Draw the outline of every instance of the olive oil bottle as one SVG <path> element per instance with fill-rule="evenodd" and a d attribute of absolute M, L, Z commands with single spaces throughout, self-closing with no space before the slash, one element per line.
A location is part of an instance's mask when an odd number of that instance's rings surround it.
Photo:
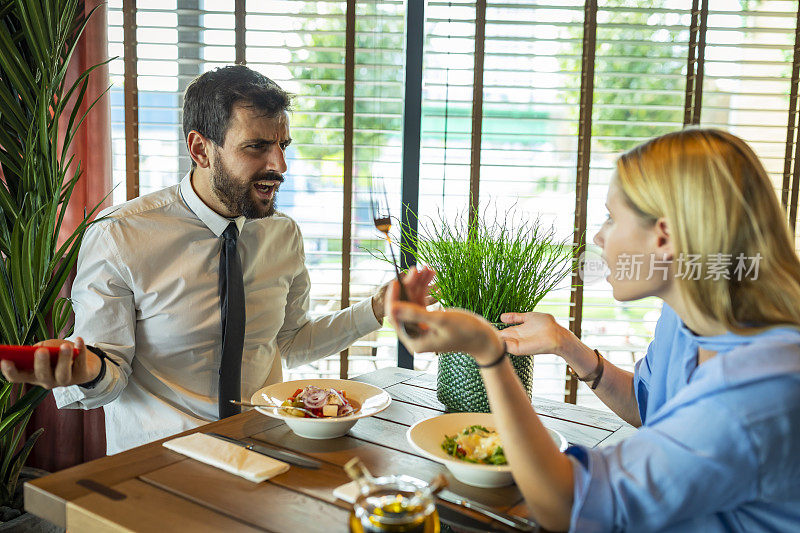
<path fill-rule="evenodd" d="M 374 478 L 359 458 L 354 458 L 345 465 L 345 471 L 358 485 L 360 492 L 349 518 L 350 531 L 354 533 L 440 533 L 440 523 L 430 486 L 423 481 L 406 475 L 396 475 Z"/>

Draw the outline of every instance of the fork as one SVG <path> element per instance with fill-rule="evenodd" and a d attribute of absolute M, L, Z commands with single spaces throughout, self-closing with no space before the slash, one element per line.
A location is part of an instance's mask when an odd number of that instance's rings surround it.
<path fill-rule="evenodd" d="M 383 182 L 379 179 L 372 178 L 370 189 L 370 205 L 373 221 L 376 228 L 385 235 L 385 238 L 388 243 L 397 281 L 398 281 L 400 301 L 410 301 L 405 287 L 402 281 L 400 272 L 395 255 L 393 250 L 392 241 L 389 233 L 392 225 L 387 194 Z M 423 327 L 416 323 L 410 322 L 399 322 L 398 327 L 402 329 L 404 333 L 410 337 L 419 337 L 424 331 Z"/>
<path fill-rule="evenodd" d="M 307 409 L 299 407 L 288 406 L 284 406 L 276 405 L 272 403 L 266 404 L 254 404 L 247 402 L 243 402 L 231 399 L 230 403 L 241 406 L 246 407 L 260 407 L 300 411 L 308 414 L 314 418 L 324 418 Z"/>

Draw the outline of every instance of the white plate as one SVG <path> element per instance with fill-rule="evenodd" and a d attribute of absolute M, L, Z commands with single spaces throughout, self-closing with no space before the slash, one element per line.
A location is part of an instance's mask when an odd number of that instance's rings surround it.
<path fill-rule="evenodd" d="M 407 438 L 412 447 L 418 452 L 433 460 L 444 464 L 457 480 L 469 485 L 487 488 L 499 487 L 512 484 L 513 480 L 510 465 L 489 465 L 472 463 L 458 459 L 446 453 L 442 448 L 442 443 L 447 435 L 453 435 L 472 425 L 481 425 L 490 429 L 496 429 L 491 413 L 452 413 L 442 415 L 419 422 L 407 430 Z M 549 433 L 561 451 L 567 449 L 567 441 L 558 432 L 548 429 Z"/>
<path fill-rule="evenodd" d="M 332 388 L 345 391 L 347 397 L 361 406 L 353 415 L 334 418 L 302 418 L 287 414 L 286 410 L 267 407 L 257 407 L 258 411 L 268 416 L 284 420 L 294 433 L 300 436 L 312 439 L 327 439 L 341 436 L 347 433 L 359 419 L 371 416 L 384 410 L 390 405 L 391 399 L 388 393 L 379 387 L 355 381 L 336 379 L 307 379 L 283 382 L 271 385 L 258 390 L 252 395 L 251 403 L 258 405 L 266 403 L 262 394 L 266 395 L 270 401 L 278 405 L 293 395 L 296 390 L 310 385 L 314 385 L 321 388 Z"/>

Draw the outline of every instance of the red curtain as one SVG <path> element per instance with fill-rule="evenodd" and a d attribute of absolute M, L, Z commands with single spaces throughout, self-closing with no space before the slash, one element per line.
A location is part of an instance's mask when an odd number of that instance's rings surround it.
<path fill-rule="evenodd" d="M 52 472 L 104 456 L 106 448 L 103 408 L 88 410 L 58 410 L 50 394 L 33 414 L 28 426 L 28 433 L 40 428 L 45 428 L 29 456 L 28 465 L 44 469 Z M 76 161 L 81 161 L 82 175 L 74 190 L 64 221 L 63 233 L 70 234 L 84 217 L 84 211 L 89 212 L 110 192 L 112 184 L 112 165 L 109 97 L 107 93 L 92 109 L 77 134 L 71 148 Z M 96 7 L 70 63 L 67 82 L 71 84 L 86 69 L 107 59 L 107 14 L 105 0 L 85 0 L 83 9 L 87 15 Z M 84 104 L 84 109 L 107 89 L 109 82 L 108 67 L 104 66 L 95 70 L 90 76 Z M 63 295 L 70 294 L 71 276 L 63 290 Z M 107 207 L 111 202 L 110 196 L 101 207 Z M 70 116 L 67 109 L 64 120 Z"/>

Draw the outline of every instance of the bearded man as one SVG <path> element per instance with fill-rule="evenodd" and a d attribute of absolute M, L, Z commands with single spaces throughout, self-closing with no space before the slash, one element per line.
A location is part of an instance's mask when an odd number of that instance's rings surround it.
<path fill-rule="evenodd" d="M 248 400 L 256 389 L 282 380 L 281 360 L 290 368 L 339 352 L 359 338 L 377 329 L 383 320 L 383 287 L 373 296 L 346 309 L 313 319 L 308 314 L 310 285 L 300 231 L 295 221 L 275 210 L 276 197 L 287 170 L 285 151 L 291 141 L 289 123 L 290 96 L 273 81 L 243 66 L 230 66 L 208 72 L 195 79 L 184 94 L 183 128 L 193 167 L 179 184 L 108 209 L 85 233 L 71 295 L 76 316 L 75 343 L 80 355 L 71 360 L 72 341 L 52 340 L 44 344 L 61 346 L 58 364 L 51 367 L 44 349 L 36 353 L 34 371 L 24 373 L 5 360 L 1 369 L 9 381 L 34 383 L 52 389 L 59 408 L 89 409 L 104 406 L 109 455 L 239 412 L 230 400 Z"/>

